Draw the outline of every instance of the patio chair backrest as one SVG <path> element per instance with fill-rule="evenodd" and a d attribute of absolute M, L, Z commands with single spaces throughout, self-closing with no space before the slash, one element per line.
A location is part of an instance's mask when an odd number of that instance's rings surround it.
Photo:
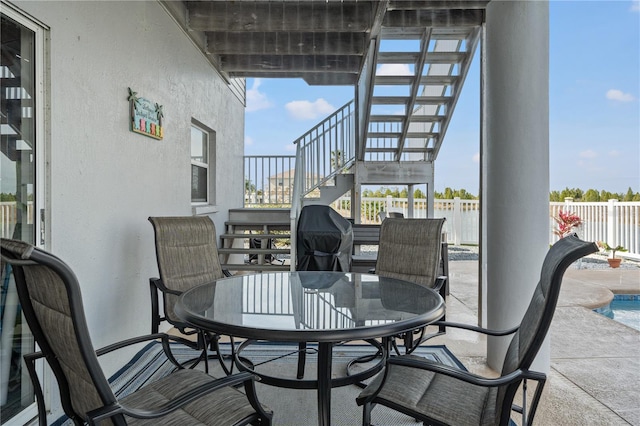
<path fill-rule="evenodd" d="M 566 270 L 572 263 L 581 258 L 598 250 L 596 243 L 583 241 L 574 234 L 563 238 L 553 245 L 544 259 L 538 284 L 535 289 L 529 305 L 523 317 L 517 332 L 513 336 L 505 356 L 502 371 L 502 376 L 508 374 L 518 369 L 529 369 L 537 354 L 548 332 L 556 307 L 563 277 Z M 496 409 L 501 412 L 504 422 L 508 421 L 510 407 L 504 407 L 503 401 L 512 401 L 519 384 L 515 384 L 507 387 L 503 387 L 498 390 Z"/>
<path fill-rule="evenodd" d="M 208 283 L 225 276 L 221 267 L 216 240 L 216 229 L 211 219 L 206 216 L 187 216 L 183 217 L 149 217 L 155 232 L 155 244 L 158 268 L 161 280 L 167 288 L 181 293 L 199 285 Z M 179 296 L 163 292 L 164 300 L 164 314 L 171 323 L 179 323 L 180 319 L 174 314 L 174 308 Z"/>
<path fill-rule="evenodd" d="M 442 241 L 442 230 L 445 218 L 433 219 L 419 219 L 387 218 L 381 223 L 378 255 L 375 270 L 377 275 L 413 282 L 430 288 L 434 287 L 440 266 Z"/>
<path fill-rule="evenodd" d="M 59 387 L 62 405 L 65 412 L 71 419 L 86 419 L 85 412 L 117 401 L 100 366 L 92 344 L 85 319 L 80 288 L 75 274 L 62 260 L 25 242 L 1 239 L 2 267 L 3 274 L 13 272 L 19 298 L 26 321 L 55 376 Z M 11 265 L 9 270 L 7 263 Z"/>

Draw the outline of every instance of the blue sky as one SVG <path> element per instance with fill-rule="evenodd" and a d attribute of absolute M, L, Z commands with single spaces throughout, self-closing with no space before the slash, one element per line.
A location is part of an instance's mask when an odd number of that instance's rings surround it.
<path fill-rule="evenodd" d="M 550 0 L 550 186 L 552 190 L 561 190 L 566 187 L 624 192 L 630 187 L 637 193 L 640 188 L 640 1 L 566 1 Z M 343 86 L 308 86 L 302 79 L 247 79 L 247 107 L 245 131 L 245 155 L 295 155 L 294 140 L 354 97 L 354 88 Z M 442 192 L 447 187 L 462 189 L 478 195 L 479 109 L 479 61 L 475 58 L 436 162 L 435 189 Z"/>

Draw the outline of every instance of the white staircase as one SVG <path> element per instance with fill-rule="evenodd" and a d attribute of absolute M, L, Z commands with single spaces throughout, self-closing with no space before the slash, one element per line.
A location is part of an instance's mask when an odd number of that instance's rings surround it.
<path fill-rule="evenodd" d="M 480 32 L 480 26 L 459 27 L 399 28 L 383 26 L 376 46 L 375 57 L 376 66 L 372 68 L 371 85 L 369 94 L 368 123 L 364 137 L 361 142 L 358 159 L 362 161 L 434 161 L 442 143 L 477 45 Z"/>

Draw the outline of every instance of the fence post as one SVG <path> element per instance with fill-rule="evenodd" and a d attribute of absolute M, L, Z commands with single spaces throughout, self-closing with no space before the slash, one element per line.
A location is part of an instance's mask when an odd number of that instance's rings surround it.
<path fill-rule="evenodd" d="M 386 205 L 385 210 L 387 214 L 392 211 L 392 202 L 393 198 L 391 195 L 387 195 L 386 200 Z"/>
<path fill-rule="evenodd" d="M 459 245 L 461 244 L 462 236 L 462 218 L 461 205 L 461 201 L 460 197 L 454 197 L 453 212 L 453 222 L 452 226 L 453 230 L 454 244 Z"/>
<path fill-rule="evenodd" d="M 617 226 L 616 203 L 619 201 L 616 199 L 609 199 L 607 206 L 607 236 L 606 241 L 609 246 L 613 247 L 617 247 L 617 234 L 616 230 Z"/>

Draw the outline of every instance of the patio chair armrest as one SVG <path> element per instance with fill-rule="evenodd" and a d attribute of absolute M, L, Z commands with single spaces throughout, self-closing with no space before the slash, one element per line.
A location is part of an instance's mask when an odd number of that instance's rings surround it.
<path fill-rule="evenodd" d="M 453 367 L 416 358 L 402 356 L 400 357 L 390 357 L 387 364 L 393 365 L 397 365 L 425 370 L 444 375 L 472 384 L 485 387 L 494 387 L 506 385 L 522 379 L 546 380 L 546 374 L 527 370 L 518 369 L 508 374 L 495 378 L 488 378 Z"/>
<path fill-rule="evenodd" d="M 100 356 L 131 345 L 141 343 L 147 341 L 160 340 L 162 345 L 165 356 L 179 369 L 184 368 L 175 358 L 172 353 L 169 344 L 171 342 L 175 342 L 187 346 L 185 339 L 178 336 L 174 336 L 163 333 L 155 333 L 147 335 L 143 335 L 117 342 L 96 350 L 96 355 Z"/>
<path fill-rule="evenodd" d="M 89 420 L 89 424 L 95 424 L 107 419 L 116 415 L 125 415 L 136 418 L 145 419 L 151 419 L 164 416 L 210 393 L 225 387 L 233 387 L 248 381 L 256 380 L 256 376 L 248 372 L 243 372 L 217 379 L 191 389 L 179 395 L 175 398 L 165 403 L 148 410 L 128 407 L 118 403 L 98 408 L 87 413 Z"/>
<path fill-rule="evenodd" d="M 169 336 L 163 333 L 155 333 L 151 334 L 138 336 L 120 341 L 111 344 L 103 347 L 96 350 L 96 355 L 100 356 L 131 345 L 148 341 L 169 338 Z"/>
<path fill-rule="evenodd" d="M 183 293 L 182 292 L 175 290 L 170 289 L 165 286 L 161 278 L 150 278 L 149 280 L 151 285 L 156 288 L 162 292 L 179 296 Z"/>
<path fill-rule="evenodd" d="M 462 329 L 477 332 L 483 334 L 494 336 L 504 336 L 512 334 L 516 332 L 519 328 L 519 326 L 514 327 L 510 329 L 504 330 L 494 330 L 486 329 L 481 327 L 468 324 L 452 322 L 442 321 L 436 321 L 431 324 L 434 325 L 447 327 Z"/>
<path fill-rule="evenodd" d="M 433 290 L 443 293 L 440 290 L 445 288 L 448 278 L 447 276 L 441 275 L 442 276 L 437 276 L 435 279 Z"/>

